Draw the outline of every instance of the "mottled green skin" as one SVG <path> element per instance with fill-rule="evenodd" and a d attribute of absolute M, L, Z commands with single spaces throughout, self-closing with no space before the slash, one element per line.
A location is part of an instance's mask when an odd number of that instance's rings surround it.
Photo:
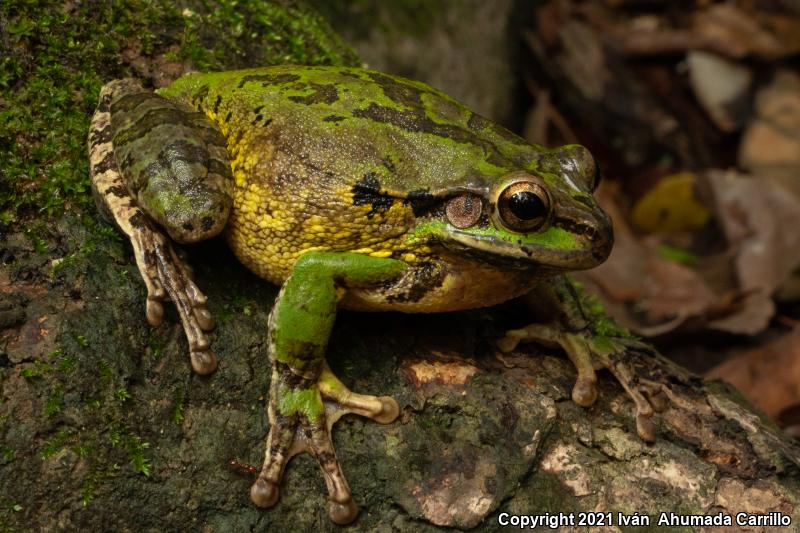
<path fill-rule="evenodd" d="M 185 76 L 161 91 L 162 95 L 184 99 L 232 124 L 229 136 L 236 136 L 245 128 L 268 126 L 287 136 L 317 139 L 312 155 L 340 179 L 354 183 L 367 173 L 372 172 L 385 192 L 403 197 L 413 191 L 426 191 L 437 196 L 456 188 L 487 194 L 495 181 L 513 169 L 561 173 L 557 158 L 564 155 L 561 151 L 552 154 L 540 147 L 534 147 L 496 124 L 472 112 L 454 100 L 422 83 L 368 70 L 347 68 L 279 66 L 259 69 Z M 228 121 L 223 117 L 232 112 Z"/>
<path fill-rule="evenodd" d="M 283 470 L 290 456 L 300 452 L 314 453 L 326 476 L 332 521 L 342 524 L 352 521 L 358 513 L 333 450 L 329 429 L 342 413 L 356 413 L 386 424 L 397 417 L 400 409 L 394 399 L 353 394 L 326 369 L 325 354 L 339 304 L 366 310 L 447 311 L 491 305 L 529 292 L 537 283 L 562 271 L 591 267 L 606 259 L 613 241 L 610 222 L 590 195 L 597 181 L 592 155 L 578 145 L 551 150 L 534 146 L 425 84 L 373 71 L 352 68 L 283 66 L 183 77 L 151 98 L 137 89 L 112 99 L 111 114 L 115 156 L 100 147 L 103 131 L 90 138 L 95 174 L 106 181 L 114 159 L 126 176 L 126 186 L 152 217 L 171 212 L 197 211 L 204 226 L 225 227 L 226 239 L 241 261 L 259 275 L 283 285 L 269 320 L 269 353 L 273 368 L 269 407 L 270 430 L 263 468 L 251 490 L 251 500 L 263 508 L 276 504 Z M 504 192 L 518 186 L 535 187 L 543 210 L 530 231 L 516 231 L 500 205 Z M 571 308 L 559 300 L 564 293 L 551 287 L 542 301 L 554 301 L 557 308 L 548 313 L 574 331 L 587 327 L 579 306 Z M 584 381 L 577 395 L 584 405 L 595 397 L 590 357 L 586 350 L 575 362 Z M 559 325 L 536 331 L 551 340 L 563 337 Z M 465 198 L 480 208 L 473 217 L 458 201 Z M 115 204 L 113 187 L 100 190 L 109 204 Z M 223 168 L 228 159 L 233 178 L 229 196 L 225 187 L 231 182 Z M 132 215 L 130 232 L 145 230 Z M 451 218 L 470 215 L 468 224 Z M 585 342 L 571 333 L 572 344 Z M 190 300 L 202 309 L 205 300 Z M 139 191 L 160 191 L 155 197 Z M 107 124 L 100 114 L 96 124 Z"/>
<path fill-rule="evenodd" d="M 240 71 L 184 76 L 160 93 L 191 102 L 220 124 L 236 167 L 243 169 L 246 182 L 283 198 L 292 199 L 293 232 L 303 232 L 302 219 L 314 213 L 332 226 L 352 220 L 347 238 L 325 233 L 324 241 L 306 238 L 311 245 L 344 250 L 410 237 L 415 244 L 423 240 L 446 241 L 484 251 L 490 256 L 511 256 L 537 268 L 554 267 L 563 271 L 594 266 L 606 257 L 611 246 L 610 223 L 591 196 L 594 165 L 590 155 L 580 146 L 567 146 L 551 150 L 529 143 L 425 84 L 378 72 L 352 68 L 282 66 Z M 428 208 L 459 192 L 470 191 L 485 199 L 487 213 L 509 174 L 522 171 L 538 176 L 547 186 L 554 207 L 548 224 L 539 231 L 526 234 L 510 232 L 485 216 L 473 229 L 455 232 L 442 215 Z M 397 256 L 412 250 L 406 241 L 385 245 Z M 389 221 L 380 218 L 388 209 L 402 206 L 405 210 Z M 446 224 L 434 235 L 426 231 L 425 220 Z M 578 235 L 585 227 L 598 230 L 593 242 Z M 281 278 L 263 270 L 258 273 L 278 282 Z M 354 209 L 366 204 L 372 207 L 365 214 Z M 269 156 L 253 155 L 260 149 Z"/>
<path fill-rule="evenodd" d="M 144 89 L 134 80 L 122 80 L 117 82 L 123 95 L 112 101 L 110 108 L 112 137 L 115 155 L 128 190 L 152 219 L 165 228 L 174 240 L 185 243 L 207 239 L 219 233 L 225 225 L 231 208 L 232 177 L 224 139 L 214 124 L 203 114 L 177 101 L 166 100 Z"/>

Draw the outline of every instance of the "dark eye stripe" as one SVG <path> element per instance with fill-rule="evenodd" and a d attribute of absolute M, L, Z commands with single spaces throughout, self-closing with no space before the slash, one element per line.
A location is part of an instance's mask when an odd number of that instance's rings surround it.
<path fill-rule="evenodd" d="M 587 224 L 576 222 L 574 220 L 557 217 L 553 222 L 554 226 L 559 227 L 571 233 L 579 235 L 585 235 L 591 238 L 595 232 L 595 228 Z"/>
<path fill-rule="evenodd" d="M 576 196 L 572 196 L 572 199 L 579 203 L 583 204 L 583 205 L 592 209 L 595 209 L 596 207 L 593 201 L 588 197 L 581 195 L 574 195 Z"/>

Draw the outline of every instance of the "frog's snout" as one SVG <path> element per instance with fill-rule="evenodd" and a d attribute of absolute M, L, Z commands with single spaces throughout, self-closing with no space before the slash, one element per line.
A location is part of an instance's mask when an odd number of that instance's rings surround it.
<path fill-rule="evenodd" d="M 612 222 L 608 215 L 595 205 L 592 209 L 572 209 L 563 211 L 554 221 L 554 225 L 572 234 L 576 241 L 576 246 L 571 250 L 566 250 L 561 254 L 555 253 L 551 260 L 553 266 L 564 266 L 572 269 L 579 270 L 594 268 L 605 261 L 610 255 L 614 241 Z"/>

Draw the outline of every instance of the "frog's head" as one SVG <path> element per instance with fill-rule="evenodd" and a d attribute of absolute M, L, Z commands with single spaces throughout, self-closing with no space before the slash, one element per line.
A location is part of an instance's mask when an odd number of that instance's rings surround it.
<path fill-rule="evenodd" d="M 428 221 L 417 220 L 421 231 L 427 226 L 433 229 L 438 241 L 448 248 L 487 260 L 525 268 L 533 266 L 561 271 L 593 268 L 603 262 L 609 255 L 613 242 L 612 226 L 609 218 L 600 208 L 591 194 L 599 183 L 598 168 L 592 155 L 582 146 L 571 145 L 542 153 L 532 170 L 511 170 L 495 178 L 472 180 L 473 184 L 443 192 L 444 199 L 439 208 L 431 212 Z"/>

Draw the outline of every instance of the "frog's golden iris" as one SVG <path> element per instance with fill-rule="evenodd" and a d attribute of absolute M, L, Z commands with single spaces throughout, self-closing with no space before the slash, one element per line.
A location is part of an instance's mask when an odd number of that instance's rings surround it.
<path fill-rule="evenodd" d="M 511 184 L 502 190 L 497 200 L 497 213 L 501 224 L 512 232 L 527 233 L 539 230 L 547 222 L 551 206 L 549 196 L 545 187 L 542 183 L 534 179 L 521 180 Z"/>

